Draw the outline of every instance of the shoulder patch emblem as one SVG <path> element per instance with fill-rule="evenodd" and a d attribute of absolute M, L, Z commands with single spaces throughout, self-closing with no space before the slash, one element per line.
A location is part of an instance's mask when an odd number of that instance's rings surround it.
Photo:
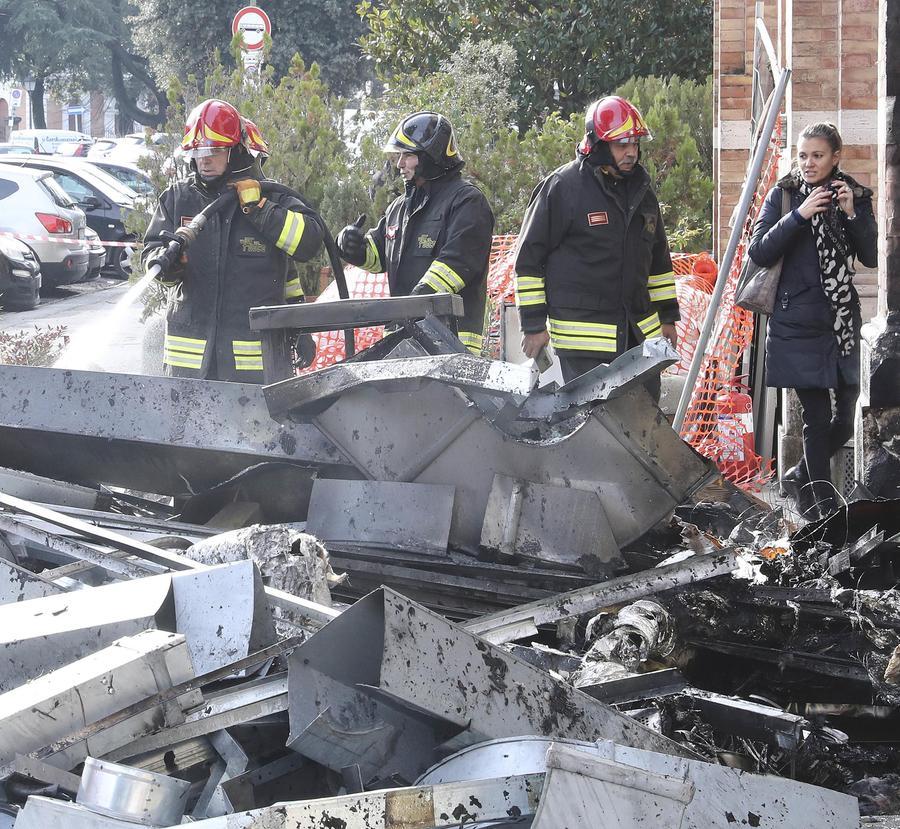
<path fill-rule="evenodd" d="M 600 211 L 598 212 L 592 212 L 587 214 L 587 217 L 589 226 L 608 225 L 608 214 L 604 211 Z"/>
<path fill-rule="evenodd" d="M 240 237 L 240 245 L 244 253 L 255 253 L 253 254 L 265 253 L 266 249 L 265 243 L 254 237 L 250 236 Z"/>
<path fill-rule="evenodd" d="M 417 243 L 419 249 L 423 249 L 430 250 L 434 248 L 436 241 L 426 234 L 421 234 L 418 238 Z"/>

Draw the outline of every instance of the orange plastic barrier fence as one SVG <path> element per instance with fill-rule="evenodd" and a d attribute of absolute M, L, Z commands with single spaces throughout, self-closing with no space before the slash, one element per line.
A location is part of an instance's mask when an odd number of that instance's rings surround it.
<path fill-rule="evenodd" d="M 779 116 L 735 255 L 716 314 L 711 336 L 703 357 L 680 435 L 702 454 L 714 461 L 727 479 L 744 488 L 759 489 L 772 475 L 772 462 L 760 457 L 754 450 L 752 402 L 747 389 L 741 382 L 740 365 L 743 355 L 753 336 L 753 314 L 734 305 L 735 289 L 743 264 L 749 239 L 762 202 L 776 180 L 781 152 L 782 121 Z M 690 293 L 685 295 L 682 311 L 683 316 L 702 325 L 701 298 Z M 682 365 L 687 361 L 683 354 Z"/>

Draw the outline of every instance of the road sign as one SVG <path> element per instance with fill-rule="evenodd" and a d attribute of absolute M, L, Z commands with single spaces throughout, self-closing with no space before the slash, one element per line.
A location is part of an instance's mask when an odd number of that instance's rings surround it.
<path fill-rule="evenodd" d="M 21 102 L 22 96 L 22 89 L 12 89 L 10 95 L 10 108 L 14 109 L 18 108 Z"/>
<path fill-rule="evenodd" d="M 262 49 L 265 34 L 271 36 L 271 23 L 269 17 L 261 8 L 254 6 L 248 6 L 240 9 L 234 16 L 232 24 L 232 35 L 240 34 L 243 49 L 252 51 Z"/>

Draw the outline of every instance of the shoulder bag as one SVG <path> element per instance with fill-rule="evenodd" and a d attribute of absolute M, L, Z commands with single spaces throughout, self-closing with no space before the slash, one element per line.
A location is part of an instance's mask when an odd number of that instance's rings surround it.
<path fill-rule="evenodd" d="M 780 280 L 783 257 L 769 267 L 758 266 L 747 254 L 735 291 L 735 305 L 755 313 L 770 315 L 774 310 L 778 285 Z M 782 217 L 790 210 L 790 194 L 787 189 L 782 189 Z"/>

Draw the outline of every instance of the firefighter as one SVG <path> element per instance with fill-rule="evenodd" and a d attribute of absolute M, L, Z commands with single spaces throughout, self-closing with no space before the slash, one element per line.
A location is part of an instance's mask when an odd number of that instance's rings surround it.
<path fill-rule="evenodd" d="M 172 376 L 255 383 L 263 383 L 263 365 L 260 335 L 249 328 L 249 308 L 300 300 L 299 278 L 290 276 L 289 260 L 306 261 L 317 254 L 323 241 L 319 226 L 297 209 L 301 203 L 294 197 L 280 193 L 261 195 L 262 162 L 269 150 L 256 125 L 225 101 L 209 99 L 196 106 L 188 116 L 181 148 L 190 161 L 191 177 L 186 181 L 174 183 L 162 193 L 146 234 L 142 257 L 147 268 L 160 258 L 175 229 L 186 224 L 217 197 L 234 187 L 237 197 L 211 218 L 180 262 L 157 277 L 168 290 L 164 355 L 165 373 Z"/>
<path fill-rule="evenodd" d="M 405 193 L 392 202 L 376 227 L 364 232 L 365 215 L 341 231 L 336 241 L 344 260 L 371 272 L 387 272 L 391 296 L 445 292 L 461 294 L 465 314 L 458 324 L 458 337 L 469 350 L 477 354 L 482 351 L 488 262 L 494 223 L 493 213 L 484 195 L 476 186 L 462 178 L 463 159 L 457 147 L 453 128 L 446 116 L 423 110 L 402 119 L 383 148 L 386 153 L 398 154 L 396 166 L 405 182 Z"/>
<path fill-rule="evenodd" d="M 516 257 L 516 299 L 523 333 L 522 344 L 526 356 L 536 358 L 549 341 L 558 355 L 566 382 L 599 365 L 608 362 L 645 339 L 662 335 L 676 344 L 675 323 L 679 318 L 673 270 L 659 205 L 647 172 L 640 162 L 640 140 L 652 137 L 638 109 L 621 97 L 608 95 L 587 108 L 584 139 L 578 144 L 575 159 L 552 172 L 534 190 L 523 221 Z M 647 386 L 658 400 L 659 377 Z"/>

